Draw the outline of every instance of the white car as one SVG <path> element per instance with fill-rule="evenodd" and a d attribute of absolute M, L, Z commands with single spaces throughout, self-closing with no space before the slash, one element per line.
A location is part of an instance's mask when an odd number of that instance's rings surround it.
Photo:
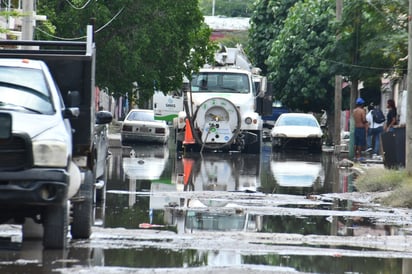
<path fill-rule="evenodd" d="M 124 120 L 122 124 L 121 133 L 121 139 L 122 145 L 129 143 L 144 142 L 155 143 L 159 143 L 166 144 L 169 138 L 170 130 L 165 120 L 155 120 L 154 115 L 154 111 L 146 109 L 132 109 L 127 115 Z"/>
<path fill-rule="evenodd" d="M 317 119 L 312 114 L 300 113 L 282 113 L 279 117 L 271 131 L 272 145 L 273 148 L 278 150 L 286 148 L 306 148 L 320 152 L 322 148 L 322 141 L 323 133 Z"/>

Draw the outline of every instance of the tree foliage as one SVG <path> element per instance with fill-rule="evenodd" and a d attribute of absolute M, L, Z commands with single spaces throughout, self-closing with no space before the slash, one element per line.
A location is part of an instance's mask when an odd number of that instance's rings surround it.
<path fill-rule="evenodd" d="M 406 17 L 408 5 L 405 0 L 381 0 L 379 1 L 345 1 L 342 17 L 342 21 L 336 26 L 339 33 L 339 40 L 336 41 L 327 57 L 334 61 L 331 65 L 331 69 L 337 73 L 348 76 L 353 79 L 357 79 L 366 80 L 371 77 L 375 78 L 383 73 L 391 73 L 396 70 L 402 70 L 406 68 L 406 62 L 399 61 L 407 55 L 407 24 Z"/>
<path fill-rule="evenodd" d="M 294 6 L 290 8 L 282 29 L 272 45 L 270 55 L 267 61 L 269 74 L 269 78 L 273 81 L 274 86 L 275 96 L 292 108 L 300 109 L 304 111 L 318 111 L 326 105 L 331 103 L 333 88 L 330 83 L 331 77 L 329 70 L 328 63 L 319 58 L 323 53 L 324 49 L 331 44 L 334 38 L 331 34 L 330 22 L 334 16 L 334 9 L 333 0 L 311 1 L 297 2 Z"/>
<path fill-rule="evenodd" d="M 137 82 L 140 92 L 140 100 L 146 101 L 153 93 L 154 86 L 165 92 L 181 87 L 183 75 L 189 73 L 188 64 L 192 70 L 203 64 L 207 58 L 211 56 L 214 47 L 208 42 L 211 31 L 203 22 L 203 17 L 198 8 L 197 0 L 184 0 L 170 1 L 166 0 L 150 1 L 138 0 L 90 1 L 88 5 L 84 5 L 84 0 L 60 1 L 47 0 L 39 2 L 38 8 L 40 13 L 47 15 L 49 20 L 55 27 L 54 36 L 63 37 L 84 37 L 87 24 L 93 19 L 95 26 L 95 38 L 97 50 L 96 82 L 99 86 L 108 87 L 110 91 L 114 91 L 115 97 L 131 91 L 133 87 L 133 82 Z M 37 32 L 40 39 L 44 37 L 44 32 Z M 54 37 L 48 39 L 57 39 Z"/>
<path fill-rule="evenodd" d="M 248 48 L 246 49 L 255 65 L 262 69 L 263 74 L 267 74 L 267 66 L 266 61 L 269 56 L 273 41 L 277 38 L 284 25 L 284 21 L 287 17 L 289 9 L 297 2 L 302 0 L 282 0 L 278 1 L 270 0 L 262 0 L 260 1 L 256 1 L 254 7 L 254 11 L 251 17 L 250 24 L 249 39 Z"/>
<path fill-rule="evenodd" d="M 249 34 L 249 52 L 258 67 L 262 67 L 274 82 L 275 96 L 292 108 L 310 111 L 314 111 L 331 106 L 333 95 L 333 78 L 335 74 L 343 75 L 353 81 L 362 80 L 365 84 L 365 89 L 371 97 L 378 98 L 373 92 L 379 86 L 382 73 L 404 73 L 407 65 L 406 59 L 407 53 L 407 14 L 408 4 L 406 0 L 352 1 L 344 1 L 342 18 L 341 22 L 336 22 L 335 1 L 307 0 L 259 0 L 251 20 L 251 30 Z"/>

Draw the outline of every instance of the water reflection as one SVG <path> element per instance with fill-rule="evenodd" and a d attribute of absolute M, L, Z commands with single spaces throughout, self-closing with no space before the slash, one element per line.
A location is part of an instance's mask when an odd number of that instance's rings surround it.
<path fill-rule="evenodd" d="M 223 235 L 227 232 L 234 232 L 258 234 L 267 233 L 297 233 L 302 235 L 361 236 L 398 235 L 402 233 L 401 227 L 372 218 L 345 216 L 328 216 L 328 211 L 354 211 L 363 209 L 360 203 L 332 200 L 319 203 L 288 204 L 276 205 L 269 211 L 260 210 L 259 204 L 255 203 L 263 195 L 277 195 L 292 194 L 306 198 L 316 194 L 352 191 L 353 174 L 348 170 L 339 170 L 329 154 L 309 155 L 301 152 L 291 153 L 272 153 L 270 146 L 263 146 L 261 155 L 221 154 L 187 155 L 181 157 L 166 147 L 156 145 L 132 146 L 135 154 L 131 156 L 129 151 L 113 148 L 109 169 L 106 202 L 100 218 L 104 220 L 101 224 L 101 228 L 150 229 L 168 230 L 180 236 L 194 236 L 203 232 Z M 207 266 L 236 266 L 248 264 L 290 268 L 309 273 L 343 273 L 347 272 L 368 273 L 409 273 L 411 261 L 399 253 L 396 258 L 391 258 L 383 251 L 363 248 L 305 245 L 286 246 L 280 245 L 270 246 L 278 250 L 256 254 L 251 251 L 238 250 L 237 246 L 213 250 L 205 248 L 194 249 L 181 247 L 171 248 L 158 248 L 150 245 L 148 241 L 138 248 L 128 248 L 126 243 L 114 248 L 110 240 L 118 236 L 107 233 L 108 247 L 98 239 L 92 240 L 97 247 L 91 248 L 87 240 L 72 242 L 72 247 L 65 252 L 52 251 L 47 252 L 42 249 L 41 241 L 10 244 L 0 241 L 0 271 L 6 273 L 49 273 L 61 267 L 72 268 L 78 266 L 86 268 L 92 266 L 146 267 L 156 268 L 167 267 L 180 268 Z M 326 213 L 316 216 L 288 213 L 287 209 L 308 209 L 320 210 Z M 223 198 L 218 193 L 237 195 L 232 199 Z"/>
<path fill-rule="evenodd" d="M 272 161 L 270 165 L 272 173 L 276 181 L 278 187 L 277 192 L 292 194 L 304 194 L 316 192 L 317 194 L 322 189 L 325 181 L 325 169 L 322 162 L 322 154 L 310 154 L 301 152 L 293 154 L 283 153 L 273 153 Z"/>
<path fill-rule="evenodd" d="M 166 165 L 154 180 L 130 175 L 129 169 L 123 171 L 122 185 L 116 183 L 108 194 L 107 221 L 109 227 L 152 228 L 169 230 L 179 234 L 193 234 L 204 231 L 213 232 L 233 231 L 267 233 L 298 233 L 304 235 L 330 235 L 343 236 L 366 235 L 396 235 L 400 230 L 395 226 L 378 225 L 373 218 L 356 218 L 352 217 L 261 214 L 251 213 L 248 209 L 248 199 L 231 201 L 210 197 L 187 197 L 184 193 L 230 192 L 243 193 L 253 200 L 253 195 L 270 194 L 301 194 L 305 195 L 348 191 L 352 189 L 352 174 L 348 170 L 338 170 L 330 155 L 324 154 L 313 155 L 296 153 L 271 153 L 270 148 L 264 147 L 261 156 L 234 154 L 213 154 L 177 156 L 170 152 Z M 130 266 L 147 267 L 179 267 L 239 265 L 247 263 L 274 266 L 288 266 L 301 271 L 323 273 L 342 273 L 348 271 L 368 269 L 370 274 L 383 269 L 402 274 L 402 264 L 407 264 L 409 260 L 395 259 L 342 257 L 337 261 L 332 262 L 329 256 L 302 256 L 298 254 L 282 255 L 242 255 L 238 252 L 221 250 L 210 251 L 198 250 L 165 251 L 154 248 L 146 248 L 142 251 L 118 250 L 105 250 L 105 264 L 120 260 L 126 253 L 130 256 L 147 256 L 144 254 L 162 254 L 162 258 L 153 255 L 139 263 L 133 262 Z M 323 210 L 356 210 L 363 205 L 338 201 L 331 201 L 318 206 Z M 125 195 L 133 198 L 125 202 Z M 377 259 L 381 264 L 374 264 Z M 340 269 L 336 272 L 337 263 Z M 295 205 L 284 205 L 289 206 L 300 207 Z M 296 171 L 290 174 L 291 169 Z"/>
<path fill-rule="evenodd" d="M 298 216 L 255 214 L 248 213 L 248 200 L 234 202 L 217 198 L 187 198 L 179 194 L 186 191 L 203 192 L 213 191 L 253 193 L 296 194 L 308 196 L 330 192 L 333 188 L 342 191 L 350 191 L 350 174 L 346 175 L 346 170 L 339 171 L 332 162 L 329 154 L 310 154 L 306 152 L 284 153 L 272 153 L 264 148 L 262 155 L 254 155 L 222 153 L 188 154 L 182 157 L 170 153 L 167 147 L 145 145 L 144 147 L 134 146 L 135 155 L 127 153 L 121 156 L 122 178 L 119 182 L 112 185 L 106 207 L 105 226 L 112 227 L 140 228 L 145 227 L 160 227 L 180 233 L 189 233 L 199 230 L 233 231 L 231 230 L 265 232 L 350 236 L 370 233 L 378 235 L 395 235 L 399 232 L 395 226 L 383 227 L 375 224 L 376 220 L 369 218 L 361 218 L 329 216 L 306 216 L 302 213 Z M 332 200 L 327 202 L 311 205 L 312 209 L 333 210 L 358 210 L 361 204 Z M 284 207 L 308 208 L 308 204 L 285 204 Z M 343 178 L 347 180 L 338 181 L 334 178 Z M 337 177 L 336 172 L 344 175 Z M 117 163 L 115 155 L 113 161 Z M 247 198 L 254 200 L 253 196 Z"/>
<path fill-rule="evenodd" d="M 136 145 L 127 150 L 130 157 L 124 157 L 122 161 L 122 166 L 124 172 L 128 179 L 145 180 L 158 180 L 163 172 L 167 163 L 169 156 L 169 150 L 167 146 L 161 145 Z"/>
<path fill-rule="evenodd" d="M 196 154 L 190 155 L 176 160 L 176 175 L 183 175 L 183 182 L 185 186 L 184 190 L 205 191 L 248 191 L 255 192 L 260 185 L 260 158 L 255 155 L 244 155 L 237 153 L 232 154 L 210 153 L 200 155 Z"/>

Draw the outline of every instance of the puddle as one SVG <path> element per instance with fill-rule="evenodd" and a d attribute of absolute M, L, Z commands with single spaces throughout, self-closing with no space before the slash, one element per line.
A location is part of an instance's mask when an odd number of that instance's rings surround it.
<path fill-rule="evenodd" d="M 124 184 L 120 187 L 113 187 L 108 196 L 105 226 L 110 227 L 123 227 L 133 229 L 144 228 L 170 231 L 177 234 L 191 234 L 206 231 L 236 231 L 240 232 L 311 235 L 322 235 L 342 237 L 349 236 L 367 237 L 401 235 L 405 234 L 403 221 L 392 221 L 388 216 L 390 212 L 375 216 L 375 208 L 358 202 L 333 197 L 319 198 L 323 193 L 339 193 L 352 192 L 355 174 L 349 170 L 338 170 L 330 154 L 312 155 L 300 152 L 294 154 L 272 153 L 269 147 L 264 147 L 261 155 L 217 154 L 199 156 L 173 157 L 173 152 L 166 162 L 162 162 L 163 173 L 154 180 L 137 179 L 126 170 L 122 176 Z M 402 259 L 350 258 L 337 251 L 333 261 L 330 254 L 326 256 L 270 255 L 255 256 L 251 255 L 231 254 L 230 260 L 209 251 L 201 255 L 211 262 L 216 261 L 223 265 L 232 259 L 239 264 L 259 264 L 275 266 L 290 266 L 297 270 L 321 273 L 350 273 L 351 269 L 358 269 L 360 273 L 373 273 L 391 266 L 391 273 L 402 273 Z M 276 206 L 277 213 L 266 214 L 267 207 L 254 202 L 253 194 L 288 195 L 283 202 L 279 199 L 268 206 Z M 224 198 L 216 193 L 250 193 L 247 198 L 238 197 L 231 199 Z M 209 199 L 193 199 L 191 193 L 196 197 L 208 192 L 218 195 Z M 359 247 L 345 247 L 346 251 L 359 251 Z M 322 248 L 333 249 L 333 245 L 323 243 Z M 374 250 L 374 248 L 360 247 L 361 250 Z M 349 214 L 361 211 L 366 214 Z M 290 198 L 296 195 L 299 199 Z M 315 216 L 311 215 L 316 208 Z M 366 269 L 370 272 L 362 272 Z M 398 216 L 394 218 L 403 219 Z"/>
<path fill-rule="evenodd" d="M 106 201 L 96 208 L 96 223 L 90 240 L 74 241 L 66 252 L 44 252 L 39 241 L 32 244 L 0 240 L 0 271 L 6 273 L 33 273 L 44 272 L 77 273 L 87 271 L 95 273 L 187 273 L 191 272 L 208 273 L 412 273 L 412 249 L 409 245 L 412 240 L 409 235 L 412 220 L 409 210 L 384 208 L 372 203 L 368 197 L 354 193 L 353 181 L 356 174 L 347 169 L 338 169 L 331 154 L 309 154 L 303 151 L 291 153 L 273 153 L 266 143 L 260 155 L 244 155 L 237 153 L 195 155 L 183 157 L 162 146 L 133 146 L 134 156 L 124 155 L 122 150 L 113 148 L 110 162 Z"/>

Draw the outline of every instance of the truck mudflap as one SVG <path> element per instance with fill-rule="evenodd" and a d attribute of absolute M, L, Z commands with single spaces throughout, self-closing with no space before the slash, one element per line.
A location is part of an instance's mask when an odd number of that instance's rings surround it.
<path fill-rule="evenodd" d="M 254 131 L 256 132 L 248 131 L 244 131 L 246 132 L 242 132 L 239 136 L 239 138 L 243 144 L 242 148 L 242 152 L 249 154 L 258 154 L 261 152 L 262 140 L 262 135 L 260 131 Z"/>
<path fill-rule="evenodd" d="M 67 194 L 69 178 L 69 174 L 63 169 L 54 170 L 34 169 L 30 169 L 17 172 L 0 172 L 0 204 L 15 205 L 47 205 L 59 203 L 67 199 Z"/>
<path fill-rule="evenodd" d="M 240 135 L 239 133 L 239 139 L 240 139 L 244 140 L 241 142 L 246 145 L 254 144 L 255 143 L 260 142 L 259 136 L 260 135 L 255 133 L 247 131 L 243 131 Z"/>

